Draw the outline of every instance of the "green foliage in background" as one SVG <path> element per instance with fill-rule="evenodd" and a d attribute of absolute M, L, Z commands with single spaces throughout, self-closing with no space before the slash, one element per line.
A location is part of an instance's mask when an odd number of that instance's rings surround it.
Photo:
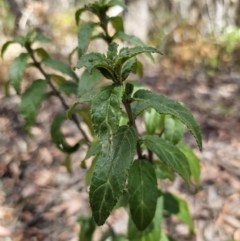
<path fill-rule="evenodd" d="M 160 228 L 164 216 L 174 215 L 181 221 L 188 225 L 190 234 L 194 234 L 193 221 L 185 200 L 171 193 L 161 191 L 161 179 L 168 179 L 173 181 L 176 173 L 186 181 L 189 187 L 195 184 L 198 188 L 200 172 L 199 160 L 190 148 L 181 142 L 183 136 L 186 129 L 190 130 L 200 150 L 202 149 L 202 139 L 199 126 L 190 111 L 181 104 L 162 95 L 147 90 L 136 82 L 128 80 L 130 73 L 136 73 L 142 76 L 143 66 L 137 58 L 142 52 L 152 59 L 152 54 L 162 54 L 158 49 L 146 46 L 139 38 L 125 34 L 122 17 L 108 17 L 107 13 L 110 8 L 117 5 L 126 10 L 126 6 L 119 0 L 100 0 L 77 10 L 75 17 L 77 25 L 81 20 L 81 14 L 86 11 L 98 17 L 98 22 L 84 22 L 78 33 L 78 46 L 74 50 L 78 56 L 78 61 L 73 68 L 67 64 L 52 58 L 44 48 L 34 48 L 34 42 L 47 42 L 51 40 L 31 30 L 25 37 L 19 37 L 4 44 L 1 51 L 2 57 L 8 47 L 13 43 L 18 43 L 26 50 L 13 60 L 10 70 L 10 82 L 16 91 L 21 97 L 20 111 L 25 122 L 26 129 L 30 131 L 38 114 L 41 103 L 53 95 L 59 99 L 67 113 L 60 113 L 55 116 L 50 129 L 53 143 L 66 155 L 65 163 L 67 169 L 71 172 L 71 154 L 75 152 L 83 145 L 87 146 L 88 150 L 81 166 L 86 169 L 85 161 L 90 157 L 94 157 L 91 167 L 87 170 L 86 185 L 90 185 L 89 197 L 92 215 L 78 219 L 82 229 L 78 240 L 91 240 L 97 225 L 103 225 L 115 207 L 129 206 L 129 216 L 128 233 L 126 237 L 117 235 L 113 230 L 109 230 L 103 235 L 101 240 L 137 240 L 155 241 L 174 240 Z M 73 147 L 67 143 L 64 135 L 61 131 L 61 126 L 67 118 L 72 119 L 83 136 Z M 30 66 L 37 68 L 45 78 L 34 80 L 24 92 L 21 87 L 21 82 L 24 71 Z M 107 53 L 87 52 L 90 41 L 99 37 L 108 44 Z M 139 127 L 136 122 L 137 117 L 144 122 L 146 132 L 139 136 Z M 65 100 L 66 94 L 76 100 L 75 104 L 70 107 Z M 79 115 L 89 128 L 89 134 L 84 131 Z M 79 76 L 73 71 L 77 68 L 85 68 L 84 72 Z M 121 40 L 130 43 L 129 47 L 119 47 Z M 103 78 L 108 79 L 107 84 L 98 86 Z M 115 29 L 114 33 L 110 34 L 108 30 L 110 25 Z M 88 137 L 90 133 L 93 138 L 92 143 Z M 46 71 L 45 66 L 55 71 Z"/>

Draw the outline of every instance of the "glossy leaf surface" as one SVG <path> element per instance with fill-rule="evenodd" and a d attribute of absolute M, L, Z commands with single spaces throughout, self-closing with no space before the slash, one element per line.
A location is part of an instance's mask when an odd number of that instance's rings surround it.
<path fill-rule="evenodd" d="M 163 114 L 169 114 L 174 116 L 182 121 L 188 128 L 191 132 L 195 138 L 199 147 L 200 150 L 202 150 L 202 138 L 199 126 L 196 121 L 192 115 L 190 111 L 187 110 L 187 109 L 177 102 L 173 100 L 169 99 L 162 95 L 158 94 L 145 90 L 138 90 L 134 95 L 135 100 L 146 103 L 148 106 L 154 108 L 158 113 Z"/>
<path fill-rule="evenodd" d="M 129 200 L 131 216 L 133 221 L 138 229 L 142 231 L 142 230 L 146 229 L 151 222 L 154 217 L 156 209 L 157 201 L 159 194 L 157 185 L 157 181 L 155 171 L 153 165 L 146 160 L 142 159 L 140 160 L 135 160 L 130 169 L 129 177 L 128 182 Z"/>
<path fill-rule="evenodd" d="M 187 158 L 185 156 L 177 147 L 161 138 L 156 136 L 144 136 L 143 138 L 143 142 L 146 146 L 146 147 L 157 155 L 160 159 L 163 162 L 173 169 L 176 172 L 187 182 L 190 183 L 190 178 L 191 172 L 190 174 L 190 169 Z"/>
<path fill-rule="evenodd" d="M 93 214 L 95 220 L 98 225 L 102 225 L 105 221 L 116 204 L 124 188 L 130 166 L 132 162 L 135 151 L 136 145 L 136 131 L 134 127 L 125 126 L 121 126 L 113 137 L 113 143 L 111 147 L 107 146 L 103 147 L 102 153 L 100 155 L 95 168 L 93 175 L 92 182 L 90 188 L 90 203 Z"/>
<path fill-rule="evenodd" d="M 22 95 L 21 100 L 20 110 L 21 114 L 22 115 L 25 122 L 25 125 L 27 129 L 31 127 L 34 124 L 39 108 L 44 97 L 46 92 L 47 82 L 44 80 L 35 80 L 26 90 Z"/>

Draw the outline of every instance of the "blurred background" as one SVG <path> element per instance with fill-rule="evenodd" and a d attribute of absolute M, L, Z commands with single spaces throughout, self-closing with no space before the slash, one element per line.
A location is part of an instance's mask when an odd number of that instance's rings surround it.
<path fill-rule="evenodd" d="M 145 66 L 143 78 L 137 79 L 148 88 L 182 102 L 192 111 L 194 116 L 200 124 L 203 136 L 203 153 L 198 151 L 193 139 L 189 133 L 185 137 L 186 143 L 192 147 L 202 162 L 201 188 L 194 196 L 180 178 L 176 177 L 174 184 L 164 180 L 163 186 L 185 198 L 188 202 L 195 224 L 196 236 L 190 237 L 187 226 L 172 217 L 166 220 L 164 228 L 178 240 L 217 241 L 240 240 L 240 38 L 240 0 L 163 0 L 127 0 L 128 12 L 123 12 L 117 8 L 111 9 L 111 15 L 122 14 L 125 22 L 125 29 L 128 34 L 136 35 L 149 45 L 159 48 L 164 54 L 152 63 L 143 58 Z M 82 148 L 72 157 L 72 173 L 67 172 L 65 156 L 52 144 L 49 134 L 49 124 L 55 114 L 63 110 L 58 100 L 53 98 L 43 104 L 30 136 L 25 133 L 23 121 L 19 113 L 20 98 L 8 84 L 10 62 L 22 51 L 19 46 L 11 45 L 0 61 L 0 229 L 0 241 L 43 240 L 78 240 L 79 225 L 76 221 L 78 217 L 89 214 L 88 191 L 85 187 L 85 171 L 79 165 L 85 154 L 86 149 Z M 79 28 L 75 23 L 74 13 L 80 6 L 94 1 L 68 0 L 44 0 L 40 1 L 26 0 L 0 0 L 0 46 L 14 37 L 25 34 L 31 29 L 35 29 L 52 39 L 53 44 L 44 45 L 55 58 L 68 63 L 68 55 L 77 45 L 77 33 Z M 126 232 L 127 213 L 122 210 L 118 210 L 109 218 L 117 232 Z M 74 143 L 78 138 L 76 129 L 69 121 L 64 124 L 63 131 L 66 135 L 69 143 Z M 25 72 L 23 85 L 27 86 L 32 80 L 41 75 L 34 69 L 30 68 Z M 103 45 L 97 42 L 89 47 L 93 50 L 102 51 Z M 95 239 L 97 241 L 98 233 L 104 232 L 104 226 L 97 231 Z M 88 21 L 89 16 L 85 15 L 83 20 Z M 72 65 L 78 60 L 73 58 Z"/>

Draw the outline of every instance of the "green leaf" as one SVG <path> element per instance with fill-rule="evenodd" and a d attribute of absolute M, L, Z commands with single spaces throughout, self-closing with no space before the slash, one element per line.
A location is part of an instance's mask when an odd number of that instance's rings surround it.
<path fill-rule="evenodd" d="M 92 178 L 95 167 L 97 162 L 99 158 L 99 155 L 96 155 L 92 161 L 90 168 L 87 170 L 85 179 L 86 185 L 87 186 L 89 186 L 91 183 Z M 84 161 L 85 163 L 85 161 L 84 159 L 83 162 L 82 161 L 81 166 Z"/>
<path fill-rule="evenodd" d="M 131 48 L 125 47 L 120 50 L 119 55 L 117 61 L 116 61 L 114 66 L 122 65 L 128 60 L 133 57 L 142 53 L 156 53 L 161 54 L 161 52 L 157 49 L 152 47 L 142 46 L 138 46 Z"/>
<path fill-rule="evenodd" d="M 122 32 L 124 31 L 124 27 L 123 20 L 121 16 L 114 16 L 116 17 L 112 17 L 109 19 L 112 25 L 115 29 L 117 31 L 122 31 Z"/>
<path fill-rule="evenodd" d="M 50 38 L 46 37 L 46 36 L 39 33 L 38 32 L 34 38 L 33 42 L 38 42 L 47 43 L 51 43 L 52 42 Z"/>
<path fill-rule="evenodd" d="M 29 54 L 25 53 L 21 53 L 19 56 L 14 59 L 11 65 L 10 70 L 10 81 L 17 93 L 18 94 L 20 94 L 21 90 L 20 84 L 21 86 L 21 80 L 24 73 L 26 66 L 27 68 L 27 63 L 29 56 Z"/>
<path fill-rule="evenodd" d="M 128 237 L 129 241 L 159 241 L 161 236 L 161 228 L 163 212 L 163 196 L 159 197 L 157 202 L 157 206 L 154 218 L 150 225 L 143 231 L 139 231 L 135 225 L 131 218 L 129 218 L 128 231 Z"/>
<path fill-rule="evenodd" d="M 91 116 L 89 109 L 90 108 L 84 108 L 86 109 L 81 109 L 76 112 L 81 116 L 81 117 L 85 124 L 87 125 L 92 136 L 94 136 L 95 132 L 94 134 L 94 131 L 92 123 Z"/>
<path fill-rule="evenodd" d="M 164 139 L 165 139 L 169 141 L 175 145 L 182 139 L 185 130 L 185 126 L 179 119 L 172 117 L 174 116 L 167 115 L 165 116 L 164 125 L 164 136 L 163 134 Z"/>
<path fill-rule="evenodd" d="M 20 44 L 23 48 L 25 46 L 26 42 L 26 38 L 21 36 L 20 37 L 14 38 L 13 42 L 14 40 L 14 42 Z"/>
<path fill-rule="evenodd" d="M 109 7 L 113 7 L 119 5 L 117 6 L 121 6 L 124 10 L 127 10 L 127 6 L 121 1 L 117 0 L 110 0 L 106 5 Z"/>
<path fill-rule="evenodd" d="M 137 59 L 137 63 L 133 66 L 132 72 L 135 74 L 137 74 L 141 79 L 143 76 L 143 64 L 139 61 Z"/>
<path fill-rule="evenodd" d="M 100 89 L 94 97 L 92 101 L 91 111 L 93 126 L 96 134 L 99 138 L 101 142 L 109 142 L 110 137 L 116 132 L 118 128 L 121 115 L 122 93 L 122 86 L 108 85 L 109 86 L 104 86 L 100 88 Z"/>
<path fill-rule="evenodd" d="M 109 72 L 111 76 L 111 69 L 110 69 L 107 61 L 105 55 L 98 53 L 90 53 L 83 56 L 79 59 L 76 67 L 74 68 L 79 68 L 86 67 L 89 72 L 91 72 L 93 68 L 102 68 Z"/>
<path fill-rule="evenodd" d="M 133 114 L 135 118 L 139 115 L 146 109 L 149 107 L 149 104 L 145 102 L 143 102 L 135 101 L 131 103 L 131 106 Z"/>
<path fill-rule="evenodd" d="M 50 56 L 46 50 L 42 48 L 38 48 L 34 50 L 35 53 L 36 51 L 36 53 L 42 60 L 48 58 L 50 58 Z"/>
<path fill-rule="evenodd" d="M 181 151 L 183 152 L 187 159 L 190 167 L 191 173 L 191 175 L 197 186 L 197 188 L 200 184 L 200 177 L 201 171 L 200 162 L 199 158 L 195 155 L 192 149 L 186 145 L 182 143 L 179 143 L 177 146 L 180 150 Z"/>
<path fill-rule="evenodd" d="M 69 81 L 66 81 L 62 82 L 59 86 L 60 91 L 66 93 L 68 95 L 72 94 L 77 95 L 77 90 L 78 86 L 76 82 Z"/>
<path fill-rule="evenodd" d="M 72 153 L 76 151 L 79 148 L 80 144 L 79 142 L 74 145 L 75 146 L 70 146 L 66 141 L 62 132 L 61 131 L 61 127 L 62 123 L 66 120 L 66 115 L 64 114 L 59 114 L 57 115 L 56 115 L 53 122 L 51 126 L 51 135 L 53 143 L 55 143 L 58 148 L 59 149 L 63 152 L 68 153 Z"/>
<path fill-rule="evenodd" d="M 69 154 L 67 154 L 64 161 L 64 165 L 66 168 L 68 172 L 68 173 L 72 173 L 71 160 L 71 155 Z"/>
<path fill-rule="evenodd" d="M 110 43 L 110 44 L 108 48 L 107 55 L 107 60 L 111 62 L 111 63 L 115 63 L 114 62 L 117 56 L 118 48 L 118 44 L 114 42 Z"/>
<path fill-rule="evenodd" d="M 82 96 L 93 88 L 103 77 L 100 72 L 96 69 L 93 69 L 92 72 L 85 70 L 81 76 L 80 81 L 79 79 L 78 90 L 78 97 L 80 97 Z"/>
<path fill-rule="evenodd" d="M 51 68 L 60 72 L 69 76 L 75 80 L 77 82 L 78 82 L 78 78 L 74 71 L 72 70 L 70 66 L 60 61 L 54 59 L 48 58 L 42 61 L 43 64 Z"/>
<path fill-rule="evenodd" d="M 75 17 L 76 25 L 79 25 L 79 21 L 81 14 L 85 11 L 87 11 L 87 9 L 88 8 L 84 7 L 79 9 L 75 12 Z"/>
<path fill-rule="evenodd" d="M 47 82 L 44 80 L 38 79 L 40 80 L 35 80 L 26 90 L 22 95 L 20 108 L 20 112 L 25 122 L 25 125 L 28 130 L 34 123 L 40 106 L 42 101 L 43 100 L 46 93 Z"/>
<path fill-rule="evenodd" d="M 134 57 L 130 59 L 123 64 L 122 69 L 122 80 L 123 82 L 126 78 L 127 80 L 127 78 L 132 71 L 137 62 L 137 59 Z"/>
<path fill-rule="evenodd" d="M 100 153 L 101 151 L 101 144 L 99 140 L 98 140 L 91 142 L 91 143 L 89 147 L 85 157 L 84 160 L 88 160 L 87 159 Z"/>
<path fill-rule="evenodd" d="M 190 111 L 189 111 L 176 101 L 169 99 L 162 95 L 158 94 L 145 90 L 141 90 L 137 91 L 134 95 L 135 100 L 146 103 L 148 106 L 154 108 L 158 113 L 163 114 L 169 114 L 174 116 L 182 121 L 189 129 L 195 138 L 199 147 L 200 150 L 202 150 L 202 138 L 199 126 L 196 121 L 192 115 Z"/>
<path fill-rule="evenodd" d="M 81 230 L 79 236 L 79 241 L 92 241 L 93 234 L 96 228 L 96 225 L 92 217 L 82 217 L 78 219 L 78 221 L 81 227 Z"/>
<path fill-rule="evenodd" d="M 143 138 L 143 142 L 149 150 L 155 153 L 160 159 L 163 162 L 173 169 L 176 172 L 188 183 L 190 184 L 190 178 L 191 172 L 190 174 L 190 169 L 187 158 L 185 156 L 177 147 L 161 138 L 156 136 L 144 136 Z"/>
<path fill-rule="evenodd" d="M 14 41 L 8 41 L 4 43 L 1 49 L 1 58 L 3 58 L 3 56 L 9 45 L 13 44 L 14 43 L 16 42 Z"/>
<path fill-rule="evenodd" d="M 81 27 L 79 32 L 78 35 L 78 55 L 80 59 L 85 53 L 87 49 L 91 39 L 92 34 L 94 30 L 94 28 L 99 24 L 91 22 L 87 22 L 84 26 Z"/>
<path fill-rule="evenodd" d="M 156 161 L 154 162 L 156 174 L 157 178 L 161 179 L 165 179 L 167 178 L 172 181 L 174 181 L 174 174 L 170 167 L 169 166 L 165 164 L 164 163 L 159 161 Z"/>
<path fill-rule="evenodd" d="M 113 209 L 122 193 L 127 177 L 128 172 L 133 160 L 134 155 L 136 146 L 136 141 L 137 137 L 135 128 L 128 126 L 121 126 L 118 130 L 113 137 L 113 143 L 111 148 L 108 146 L 104 146 L 96 165 L 95 170 L 93 174 L 92 182 L 90 188 L 90 203 L 93 214 L 95 220 L 98 225 L 102 225 L 105 221 Z"/>
<path fill-rule="evenodd" d="M 157 184 L 157 180 L 155 172 L 153 165 L 146 160 L 135 160 L 130 169 L 129 177 L 128 181 L 129 199 L 130 210 L 132 219 L 138 229 L 142 231 L 147 228 L 152 221 L 154 217 L 156 209 L 157 201 L 159 194 Z"/>
<path fill-rule="evenodd" d="M 159 115 L 159 113 L 154 110 L 156 109 L 152 109 L 152 108 L 150 109 L 144 113 L 144 120 L 146 128 L 147 134 L 152 135 L 156 132 L 157 128 L 161 127 L 160 126 L 161 120 L 161 115 Z"/>
<path fill-rule="evenodd" d="M 164 193 L 163 192 L 164 204 L 164 209 L 170 213 L 173 214 L 178 217 L 179 221 L 180 220 L 189 226 L 191 234 L 194 234 L 194 225 L 193 220 L 189 211 L 188 206 L 185 200 L 179 197 L 168 192 Z"/>

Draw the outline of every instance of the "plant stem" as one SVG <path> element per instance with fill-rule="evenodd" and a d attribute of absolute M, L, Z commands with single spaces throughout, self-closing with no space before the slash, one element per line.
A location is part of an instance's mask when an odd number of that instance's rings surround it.
<path fill-rule="evenodd" d="M 26 45 L 25 47 L 30 55 L 33 61 L 35 67 L 40 71 L 47 81 L 55 95 L 58 97 L 62 105 L 65 109 L 66 110 L 68 110 L 70 107 L 66 102 L 62 95 L 61 94 L 54 85 L 51 80 L 51 79 L 50 75 L 46 73 L 44 69 L 43 69 L 41 65 L 37 60 L 34 55 L 33 48 L 32 50 L 31 46 Z M 87 142 L 91 142 L 90 141 L 84 130 L 83 130 L 77 117 L 76 114 L 73 114 L 72 117 L 72 119 L 80 131 L 83 136 L 87 141 Z"/>
<path fill-rule="evenodd" d="M 133 125 L 136 129 L 137 131 L 137 129 L 134 116 L 133 115 L 131 107 L 131 100 L 125 99 L 123 99 L 123 103 L 128 116 L 129 121 L 129 125 Z M 138 157 L 139 159 L 143 158 L 143 157 L 140 144 L 139 140 L 137 140 L 137 145 L 136 145 Z"/>

